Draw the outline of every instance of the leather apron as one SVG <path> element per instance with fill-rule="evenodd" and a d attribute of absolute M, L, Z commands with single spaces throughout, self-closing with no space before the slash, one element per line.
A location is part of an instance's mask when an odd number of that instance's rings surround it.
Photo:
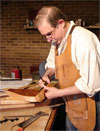
<path fill-rule="evenodd" d="M 95 126 L 96 119 L 95 102 L 94 98 L 89 98 L 86 94 L 82 93 L 84 94 L 71 95 L 64 97 L 64 98 L 66 105 L 66 111 L 70 120 L 74 126 L 78 129 L 86 131 L 87 130 L 93 130 Z M 79 72 L 76 68 L 72 61 L 71 56 L 71 35 L 72 31 L 74 28 L 74 26 L 73 26 L 68 37 L 67 41 L 67 45 L 64 51 L 61 55 L 58 56 L 57 52 L 59 51 L 56 49 L 55 63 L 56 65 L 56 71 L 55 76 L 56 74 L 56 79 L 58 79 L 59 87 L 62 88 L 67 88 L 74 85 L 75 81 L 79 78 L 80 78 Z"/>

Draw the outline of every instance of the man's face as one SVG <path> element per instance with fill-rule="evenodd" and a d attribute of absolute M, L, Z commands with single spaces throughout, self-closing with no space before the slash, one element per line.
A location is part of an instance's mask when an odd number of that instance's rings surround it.
<path fill-rule="evenodd" d="M 39 32 L 40 30 L 41 35 L 45 37 L 48 43 L 49 42 L 55 42 L 56 44 L 60 44 L 61 40 L 61 32 L 58 24 L 56 28 L 55 26 L 55 28 L 50 25 L 45 19 L 40 26 L 38 28 Z"/>

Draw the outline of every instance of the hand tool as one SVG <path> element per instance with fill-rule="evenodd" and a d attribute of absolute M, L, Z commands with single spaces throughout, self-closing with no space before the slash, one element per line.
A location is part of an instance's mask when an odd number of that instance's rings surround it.
<path fill-rule="evenodd" d="M 46 116 L 49 115 L 44 112 L 40 111 L 25 121 L 17 125 L 20 127 L 22 127 L 17 130 L 18 131 L 23 130 L 32 123 L 36 120 L 42 116 Z"/>

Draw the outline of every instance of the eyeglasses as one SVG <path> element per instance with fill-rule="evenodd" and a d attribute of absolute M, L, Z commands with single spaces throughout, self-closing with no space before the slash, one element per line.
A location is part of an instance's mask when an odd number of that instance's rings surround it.
<path fill-rule="evenodd" d="M 48 37 L 52 36 L 56 28 L 54 28 L 54 30 L 49 32 L 43 36 Z"/>
<path fill-rule="evenodd" d="M 51 31 L 50 31 L 46 34 L 42 36 L 44 40 L 48 39 L 48 38 L 52 37 L 55 31 L 58 27 L 58 25 Z"/>

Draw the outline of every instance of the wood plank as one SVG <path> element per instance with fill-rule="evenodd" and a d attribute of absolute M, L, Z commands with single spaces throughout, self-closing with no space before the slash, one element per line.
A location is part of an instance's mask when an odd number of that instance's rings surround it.
<path fill-rule="evenodd" d="M 45 99 L 45 95 L 44 90 L 42 87 L 41 91 L 36 91 L 35 89 L 31 90 L 33 89 L 9 89 L 7 92 L 8 95 L 16 99 L 16 100 L 19 99 L 17 100 L 22 100 L 30 102 L 40 102 L 44 100 Z M 46 86 L 50 87 L 54 86 L 57 84 L 53 83 L 51 83 Z"/>
<path fill-rule="evenodd" d="M 49 131 L 52 130 L 52 129 L 55 119 L 57 111 L 56 107 L 55 109 L 53 109 L 50 115 L 48 122 L 46 126 L 45 131 Z"/>
<path fill-rule="evenodd" d="M 24 104 L 4 104 L 1 106 L 0 107 L 0 111 L 4 111 L 5 110 L 6 111 L 10 109 L 25 108 L 32 107 L 36 106 L 35 105 L 34 103 L 28 103 Z"/>
<path fill-rule="evenodd" d="M 42 97 L 43 100 L 44 101 L 33 103 L 31 103 L 29 102 L 18 98 L 17 100 L 14 94 L 12 98 L 12 96 L 8 97 L 0 98 L 0 110 L 2 111 L 13 110 L 23 108 L 30 108 L 35 106 L 39 106 L 37 107 L 42 106 L 53 106 L 57 104 L 63 103 L 63 99 L 62 98 L 52 99 L 54 100 L 49 100 L 44 97 L 44 91 L 43 93 L 39 92 L 40 88 L 41 87 L 38 87 L 35 83 L 35 87 L 32 85 L 32 87 L 28 89 L 31 90 L 29 89 L 34 89 L 35 88 L 35 90 L 42 94 L 42 95 L 40 95 L 41 96 L 43 95 L 43 99 Z M 39 98 L 36 98 L 37 96 L 34 97 L 37 99 L 39 99 L 40 99 L 39 101 L 41 100 L 41 97 L 40 98 L 39 97 L 39 94 L 38 97 Z M 54 82 L 54 86 L 56 83 L 57 82 Z"/>

